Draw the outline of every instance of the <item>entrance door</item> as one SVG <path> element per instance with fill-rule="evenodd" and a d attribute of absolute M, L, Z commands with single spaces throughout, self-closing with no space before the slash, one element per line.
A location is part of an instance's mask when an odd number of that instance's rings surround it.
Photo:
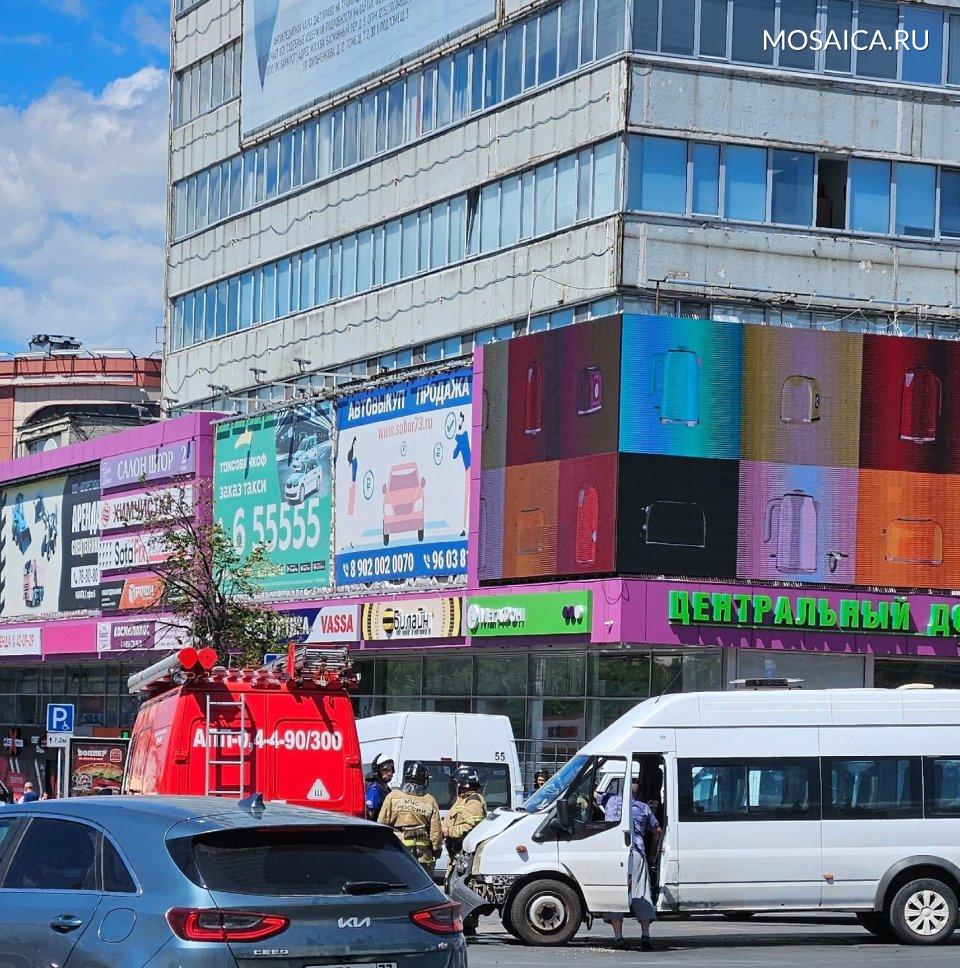
<path fill-rule="evenodd" d="M 607 820 L 604 803 L 609 798 L 603 791 L 624 788 L 627 770 L 626 757 L 594 757 L 566 794 L 568 830 L 559 834 L 560 868 L 566 868 L 580 885 L 588 910 L 592 912 L 624 912 L 627 908 L 627 884 L 629 853 L 629 811 L 620 811 L 615 819 Z"/>
<path fill-rule="evenodd" d="M 816 729 L 776 729 L 761 735 L 759 730 L 730 730 L 722 729 L 678 731 L 678 787 L 679 905 L 681 910 L 810 909 L 820 906 L 822 878 L 819 768 Z"/>

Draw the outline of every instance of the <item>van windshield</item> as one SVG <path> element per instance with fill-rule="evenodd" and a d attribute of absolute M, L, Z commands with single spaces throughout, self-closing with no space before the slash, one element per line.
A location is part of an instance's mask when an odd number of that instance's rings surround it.
<path fill-rule="evenodd" d="M 570 760 L 524 803 L 522 809 L 527 812 L 538 812 L 553 803 L 569 786 L 588 761 L 589 757 L 582 755 L 577 755 Z"/>

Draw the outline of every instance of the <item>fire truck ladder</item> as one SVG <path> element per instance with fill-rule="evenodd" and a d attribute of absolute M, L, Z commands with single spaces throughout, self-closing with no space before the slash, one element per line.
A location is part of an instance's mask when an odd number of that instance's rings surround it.
<path fill-rule="evenodd" d="M 206 698 L 205 740 L 205 794 L 243 798 L 250 783 L 250 756 L 246 745 L 249 740 L 247 713 L 245 697 L 241 694 L 238 700 L 222 701 L 213 699 L 209 694 Z M 215 779 L 217 768 L 232 766 L 237 767 L 238 783 L 236 787 L 219 786 Z M 228 709 L 238 713 L 239 724 L 237 729 L 228 728 L 218 725 L 227 717 Z M 224 755 L 236 749 L 236 758 L 229 758 Z"/>

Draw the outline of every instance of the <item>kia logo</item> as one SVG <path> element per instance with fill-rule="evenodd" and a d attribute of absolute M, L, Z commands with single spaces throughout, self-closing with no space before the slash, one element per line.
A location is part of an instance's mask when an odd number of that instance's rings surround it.
<path fill-rule="evenodd" d="M 369 917 L 361 918 L 352 917 L 348 918 L 340 918 L 338 921 L 338 927 L 342 929 L 347 928 L 352 928 L 357 929 L 371 926 L 371 918 Z"/>

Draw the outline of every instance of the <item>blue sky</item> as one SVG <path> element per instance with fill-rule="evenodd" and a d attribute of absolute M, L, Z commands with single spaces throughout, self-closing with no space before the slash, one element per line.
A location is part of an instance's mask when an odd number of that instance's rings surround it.
<path fill-rule="evenodd" d="M 0 0 L 0 226 L 0 351 L 20 350 L 35 332 L 64 332 L 77 336 L 89 346 L 129 346 L 144 351 L 157 350 L 156 331 L 162 323 L 163 240 L 165 209 L 169 8 L 168 0 Z"/>

